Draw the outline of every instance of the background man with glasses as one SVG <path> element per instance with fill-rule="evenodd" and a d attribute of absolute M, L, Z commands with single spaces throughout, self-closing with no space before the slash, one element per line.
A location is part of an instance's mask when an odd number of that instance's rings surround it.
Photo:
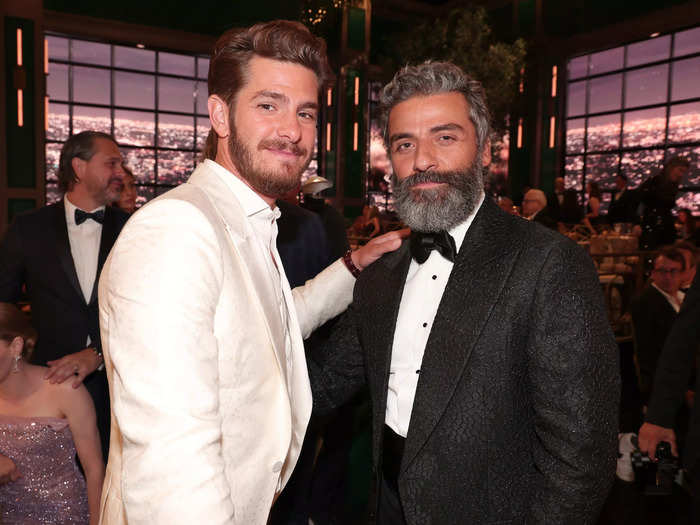
<path fill-rule="evenodd" d="M 665 341 L 682 303 L 684 295 L 680 290 L 682 272 L 685 268 L 685 260 L 682 253 L 673 247 L 664 250 L 656 257 L 651 275 L 651 282 L 633 302 L 630 309 L 634 325 L 635 339 L 635 347 L 639 369 L 639 379 L 642 401 L 646 405 L 650 396 L 656 365 Z"/>

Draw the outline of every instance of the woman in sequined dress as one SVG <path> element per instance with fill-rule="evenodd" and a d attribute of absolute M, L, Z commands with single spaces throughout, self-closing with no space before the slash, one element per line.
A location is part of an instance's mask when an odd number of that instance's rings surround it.
<path fill-rule="evenodd" d="M 69 381 L 59 384 L 52 384 L 45 380 L 46 368 L 28 364 L 26 357 L 35 344 L 36 335 L 26 318 L 14 305 L 0 302 L 0 454 L 15 463 L 15 471 L 4 478 L 7 482 L 0 486 L 0 524 L 53 524 L 76 523 L 97 525 L 99 516 L 99 503 L 104 469 L 94 407 L 88 392 L 81 383 L 76 389 Z M 86 476 L 80 473 L 75 459 L 76 450 Z"/>

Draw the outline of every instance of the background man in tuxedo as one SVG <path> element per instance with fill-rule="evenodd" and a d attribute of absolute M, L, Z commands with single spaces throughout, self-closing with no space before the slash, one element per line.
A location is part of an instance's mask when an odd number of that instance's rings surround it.
<path fill-rule="evenodd" d="M 399 215 L 412 229 L 411 240 L 364 271 L 355 286 L 353 303 L 322 359 L 310 364 L 315 406 L 320 412 L 340 402 L 366 383 L 373 405 L 373 456 L 379 486 L 378 519 L 379 524 L 548 523 L 594 523 L 615 475 L 619 373 L 617 351 L 606 317 L 595 268 L 585 252 L 560 234 L 505 213 L 483 194 L 483 172 L 490 159 L 489 116 L 481 86 L 453 64 L 436 62 L 402 68 L 379 98 L 386 118 L 385 135 L 395 174 L 395 201 Z"/>
<path fill-rule="evenodd" d="M 208 108 L 211 126 L 203 160 L 185 183 L 147 204 L 128 221 L 105 266 L 100 284 L 100 318 L 112 404 L 112 437 L 103 493 L 101 524 L 266 524 L 271 505 L 288 480 L 298 458 L 312 404 L 302 340 L 326 320 L 339 314 L 349 303 L 357 271 L 400 243 L 397 233 L 343 256 L 303 287 L 291 290 L 276 245 L 278 209 L 274 201 L 297 186 L 313 152 L 319 107 L 318 97 L 330 75 L 324 43 L 297 22 L 274 21 L 225 32 L 216 43 L 210 59 Z"/>
<path fill-rule="evenodd" d="M 97 283 L 106 258 L 128 217 L 127 213 L 108 205 L 118 200 L 122 187 L 122 158 L 116 142 L 109 134 L 86 130 L 69 138 L 62 147 L 58 172 L 59 186 L 65 193 L 63 199 L 57 203 L 18 216 L 9 229 L 0 247 L 0 301 L 15 302 L 19 300 L 24 286 L 31 305 L 32 322 L 38 333 L 37 345 L 31 357 L 32 363 L 49 366 L 48 379 L 53 382 L 62 382 L 71 379 L 76 388 L 83 380 L 95 403 L 98 427 L 105 455 L 109 439 L 109 404 L 107 383 L 104 371 L 98 322 Z"/>
<path fill-rule="evenodd" d="M 700 342 L 700 274 L 697 274 L 684 301 L 683 306 L 668 336 L 659 360 L 654 380 L 654 387 L 645 418 L 645 422 L 639 430 L 639 448 L 654 460 L 657 446 L 662 441 L 670 442 L 674 456 L 678 456 L 678 445 L 674 429 L 679 411 L 688 399 L 687 386 L 692 373 L 695 369 L 695 362 Z M 689 473 L 693 499 L 692 515 L 690 523 L 700 523 L 700 410 L 696 399 L 690 406 L 691 416 L 682 463 Z M 696 374 L 695 393 L 700 387 L 700 375 Z"/>
<path fill-rule="evenodd" d="M 561 209 L 564 203 L 565 183 L 565 179 L 562 177 L 556 177 L 554 180 L 554 190 L 547 195 L 547 207 L 549 211 L 549 215 L 556 221 L 559 221 L 560 217 Z"/>
<path fill-rule="evenodd" d="M 685 269 L 685 260 L 680 251 L 674 248 L 665 248 L 654 260 L 650 284 L 631 302 L 630 311 L 634 325 L 635 339 L 635 351 L 639 368 L 639 382 L 643 405 L 647 404 L 651 392 L 658 359 L 662 351 L 666 339 L 673 325 L 685 296 L 680 290 L 682 274 Z"/>
<path fill-rule="evenodd" d="M 638 222 L 639 218 L 636 213 L 639 203 L 639 196 L 637 191 L 627 189 L 627 177 L 621 173 L 616 176 L 615 183 L 615 192 L 609 206 L 608 213 L 608 219 L 611 224 L 620 223 L 631 223 Z"/>

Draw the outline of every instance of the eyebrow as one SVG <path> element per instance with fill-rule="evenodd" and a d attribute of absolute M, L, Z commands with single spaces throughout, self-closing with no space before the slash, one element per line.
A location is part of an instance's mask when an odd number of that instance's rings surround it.
<path fill-rule="evenodd" d="M 287 101 L 289 100 L 287 96 L 281 93 L 275 91 L 265 90 L 260 90 L 254 94 L 253 99 L 260 97 L 270 98 L 276 100 Z"/>
<path fill-rule="evenodd" d="M 450 123 L 437 126 L 430 129 L 430 132 L 433 133 L 444 131 L 450 131 L 455 130 L 460 131 L 464 131 L 464 127 L 456 123 Z"/>
<path fill-rule="evenodd" d="M 269 98 L 283 102 L 288 103 L 289 101 L 289 97 L 282 93 L 274 91 L 268 90 L 260 90 L 253 95 L 253 100 L 260 97 Z M 319 108 L 319 104 L 314 101 L 303 102 L 297 109 L 313 109 L 317 110 Z"/>
<path fill-rule="evenodd" d="M 444 131 L 464 131 L 464 127 L 456 123 L 448 123 L 432 127 L 429 131 L 431 134 L 438 133 Z M 389 137 L 389 143 L 392 143 L 398 140 L 409 138 L 413 138 L 415 135 L 411 133 L 406 132 L 394 134 Z"/>
<path fill-rule="evenodd" d="M 306 102 L 302 104 L 296 109 L 311 109 L 318 110 L 319 106 L 320 105 L 316 102 Z"/>
<path fill-rule="evenodd" d="M 404 139 L 407 138 L 413 138 L 414 136 L 413 134 L 404 132 L 405 133 L 400 133 L 394 134 L 389 137 L 389 142 L 392 143 L 398 140 Z"/>

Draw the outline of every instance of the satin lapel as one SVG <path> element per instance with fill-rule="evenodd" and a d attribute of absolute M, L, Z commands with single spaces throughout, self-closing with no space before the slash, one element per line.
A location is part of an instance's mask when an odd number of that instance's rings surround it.
<path fill-rule="evenodd" d="M 52 221 L 54 229 L 57 253 L 59 261 L 68 281 L 78 295 L 81 303 L 86 303 L 80 286 L 71 252 L 70 244 L 65 216 L 65 210 L 63 201 L 60 201 L 53 209 L 54 216 Z"/>
<path fill-rule="evenodd" d="M 367 318 L 363 324 L 372 327 L 372 341 L 364 341 L 368 348 L 368 365 L 372 368 L 368 372 L 375 401 L 373 408 L 374 428 L 381 429 L 384 423 L 388 390 L 388 383 L 394 335 L 405 280 L 411 261 L 409 242 L 404 242 L 397 252 L 389 254 L 376 263 L 376 270 L 367 281 L 362 283 L 363 290 L 370 290 L 367 300 L 363 300 L 362 307 Z M 380 433 L 376 430 L 373 434 L 374 458 L 379 457 Z"/>
<path fill-rule="evenodd" d="M 279 367 L 286 382 L 287 376 L 286 356 L 284 352 L 284 331 L 275 292 L 266 270 L 264 257 L 272 257 L 267 253 L 261 253 L 252 228 L 232 190 L 214 173 L 207 167 L 206 163 L 201 163 L 190 177 L 188 182 L 202 189 L 221 217 L 236 254 L 243 262 L 244 271 L 249 275 L 251 283 L 249 293 L 258 300 L 262 315 L 266 323 Z"/>
<path fill-rule="evenodd" d="M 238 254 L 244 263 L 245 269 L 250 276 L 252 283 L 252 292 L 256 294 L 260 305 L 262 313 L 268 326 L 276 357 L 286 383 L 288 383 L 287 359 L 286 359 L 284 342 L 285 332 L 279 312 L 280 307 L 276 300 L 276 293 L 266 268 L 266 261 L 262 258 L 272 256 L 261 252 L 252 231 L 249 236 L 242 238 L 232 235 Z M 294 304 L 289 306 L 293 308 Z"/>
<path fill-rule="evenodd" d="M 118 227 L 117 216 L 111 208 L 107 205 L 105 212 L 101 235 L 98 257 L 96 275 L 91 296 L 90 305 L 97 300 L 97 292 L 101 270 L 111 249 L 115 242 L 120 232 Z"/>
<path fill-rule="evenodd" d="M 519 253 L 518 242 L 509 231 L 512 219 L 499 210 L 487 197 L 469 229 L 461 247 L 441 301 L 425 350 L 410 422 L 402 465 L 402 471 L 410 464 L 437 424 L 451 398 L 468 362 L 471 353 L 500 295 Z"/>

